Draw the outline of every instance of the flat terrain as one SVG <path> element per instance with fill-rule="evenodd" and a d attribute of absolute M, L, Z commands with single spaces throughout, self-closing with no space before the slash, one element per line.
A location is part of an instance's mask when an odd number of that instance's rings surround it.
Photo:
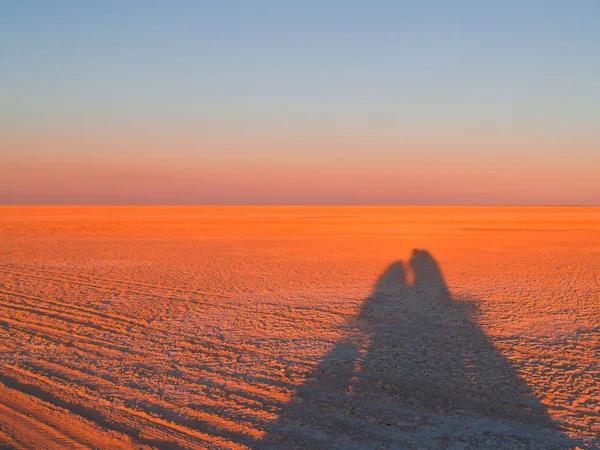
<path fill-rule="evenodd" d="M 600 208 L 448 207 L 0 207 L 0 448 L 78 448 L 299 448 L 600 448 Z"/>

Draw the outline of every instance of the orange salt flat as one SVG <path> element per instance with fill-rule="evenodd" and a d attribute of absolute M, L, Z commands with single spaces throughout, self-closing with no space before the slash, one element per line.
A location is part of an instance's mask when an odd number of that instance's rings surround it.
<path fill-rule="evenodd" d="M 554 444 L 559 448 L 600 445 L 600 208 L 582 207 L 84 206 L 1 206 L 0 211 L 0 446 L 51 448 L 396 448 L 430 441 L 432 447 L 461 444 L 491 448 L 525 443 L 533 448 Z"/>

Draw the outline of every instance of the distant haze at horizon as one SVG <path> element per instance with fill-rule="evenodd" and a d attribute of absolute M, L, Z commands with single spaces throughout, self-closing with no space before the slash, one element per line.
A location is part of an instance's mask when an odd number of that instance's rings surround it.
<path fill-rule="evenodd" d="M 110 1 L 94 3 L 65 0 L 49 3 L 26 0 L 5 4 L 0 23 L 0 204 L 271 204 L 600 205 L 600 58 L 600 1 L 569 2 L 383 1 L 276 2 Z"/>

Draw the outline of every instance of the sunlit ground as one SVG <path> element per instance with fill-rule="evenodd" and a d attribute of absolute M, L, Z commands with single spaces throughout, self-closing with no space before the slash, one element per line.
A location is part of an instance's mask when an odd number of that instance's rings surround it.
<path fill-rule="evenodd" d="M 600 208 L 416 207 L 0 207 L 0 446 L 47 448 L 358 448 L 567 448 L 600 445 Z"/>

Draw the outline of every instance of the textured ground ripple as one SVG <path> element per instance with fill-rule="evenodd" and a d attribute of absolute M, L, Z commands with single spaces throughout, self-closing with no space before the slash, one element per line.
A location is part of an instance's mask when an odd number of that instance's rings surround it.
<path fill-rule="evenodd" d="M 0 448 L 357 448 L 595 448 L 600 446 L 600 213 L 599 209 L 439 208 L 117 208 L 3 207 L 0 222 Z"/>

